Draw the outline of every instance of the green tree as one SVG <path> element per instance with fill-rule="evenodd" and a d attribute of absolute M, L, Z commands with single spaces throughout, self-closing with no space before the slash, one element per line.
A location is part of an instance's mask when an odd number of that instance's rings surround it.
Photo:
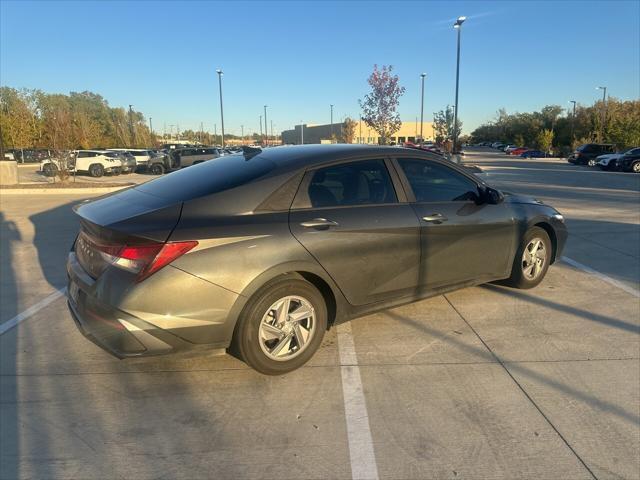
<path fill-rule="evenodd" d="M 390 136 L 399 130 L 402 124 L 399 113 L 397 111 L 400 97 L 404 94 L 405 88 L 399 85 L 399 80 L 398 76 L 392 74 L 393 66 L 384 66 L 380 69 L 374 64 L 374 70 L 367 80 L 372 90 L 359 103 L 363 111 L 362 118 L 368 126 L 374 130 L 380 135 L 382 144 L 386 144 Z"/>
<path fill-rule="evenodd" d="M 538 134 L 536 142 L 537 142 L 537 147 L 542 151 L 548 153 L 551 151 L 554 135 L 553 130 L 549 129 L 542 129 Z"/>
<path fill-rule="evenodd" d="M 454 110 L 452 106 L 447 105 L 445 109 L 438 112 L 434 112 L 434 130 L 436 143 L 441 144 L 448 141 L 452 141 L 454 137 Z M 462 123 L 459 119 L 457 125 L 457 135 L 459 136 L 461 131 Z"/>

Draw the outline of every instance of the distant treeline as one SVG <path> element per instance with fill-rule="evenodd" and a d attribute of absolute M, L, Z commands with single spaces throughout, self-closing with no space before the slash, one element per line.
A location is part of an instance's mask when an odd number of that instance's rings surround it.
<path fill-rule="evenodd" d="M 13 148 L 45 148 L 57 150 L 65 150 L 81 148 L 114 147 L 146 147 L 155 145 L 155 141 L 142 113 L 134 111 L 130 112 L 123 107 L 110 107 L 105 98 L 91 92 L 72 92 L 68 95 L 45 93 L 39 90 L 16 89 L 8 87 L 0 87 L 0 121 L 1 137 L 4 149 Z"/>
<path fill-rule="evenodd" d="M 599 101 L 591 106 L 577 105 L 574 119 L 572 107 L 565 109 L 557 105 L 546 106 L 539 111 L 528 113 L 519 113 L 509 114 L 503 109 L 499 110 L 494 120 L 475 129 L 471 135 L 473 142 L 496 141 L 516 144 L 520 146 L 536 147 L 546 150 L 552 148 L 558 151 L 566 151 L 584 143 L 597 142 L 614 144 L 620 149 L 640 146 L 640 101 L 621 101 L 610 97 L 606 102 Z"/>

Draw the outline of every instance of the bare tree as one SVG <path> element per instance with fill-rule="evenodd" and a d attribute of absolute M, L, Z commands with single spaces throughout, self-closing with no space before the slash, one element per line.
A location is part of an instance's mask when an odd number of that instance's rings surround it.
<path fill-rule="evenodd" d="M 342 131 L 342 135 L 344 143 L 350 144 L 354 142 L 355 132 L 357 124 L 354 120 L 349 117 L 346 117 L 343 124 Z"/>
<path fill-rule="evenodd" d="M 374 64 L 374 69 L 368 80 L 371 90 L 359 103 L 363 111 L 362 120 L 380 135 L 382 144 L 386 144 L 390 136 L 401 128 L 402 123 L 397 109 L 399 104 L 399 98 L 405 93 L 405 88 L 399 85 L 399 79 L 397 75 L 392 75 L 393 66 L 384 66 L 380 69 Z"/>

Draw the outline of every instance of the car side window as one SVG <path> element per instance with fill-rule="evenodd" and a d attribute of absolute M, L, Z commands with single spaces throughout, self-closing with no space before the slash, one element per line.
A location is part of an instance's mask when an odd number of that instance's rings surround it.
<path fill-rule="evenodd" d="M 384 160 L 365 160 L 342 164 L 319 169 L 314 172 L 308 187 L 308 196 L 312 207 L 345 206 L 394 203 L 398 201 Z"/>
<path fill-rule="evenodd" d="M 478 187 L 474 182 L 452 169 L 434 162 L 418 159 L 397 159 L 414 193 L 417 202 L 434 202 L 467 201 L 474 200 L 478 194 Z"/>
<path fill-rule="evenodd" d="M 84 158 L 88 157 L 88 153 L 86 152 L 78 152 L 77 157 L 78 158 Z"/>

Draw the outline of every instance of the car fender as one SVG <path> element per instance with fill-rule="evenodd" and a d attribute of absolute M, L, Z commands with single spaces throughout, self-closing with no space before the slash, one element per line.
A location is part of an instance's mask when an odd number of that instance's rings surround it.
<path fill-rule="evenodd" d="M 231 324 L 235 325 L 242 311 L 249 300 L 263 287 L 273 281 L 279 278 L 283 278 L 290 275 L 294 278 L 305 277 L 305 273 L 314 275 L 322 280 L 329 288 L 335 300 L 335 318 L 338 319 L 347 316 L 350 310 L 348 302 L 338 287 L 325 270 L 314 260 L 310 261 L 299 261 L 287 262 L 274 266 L 263 272 L 252 280 L 240 294 L 229 313 L 228 319 Z"/>

